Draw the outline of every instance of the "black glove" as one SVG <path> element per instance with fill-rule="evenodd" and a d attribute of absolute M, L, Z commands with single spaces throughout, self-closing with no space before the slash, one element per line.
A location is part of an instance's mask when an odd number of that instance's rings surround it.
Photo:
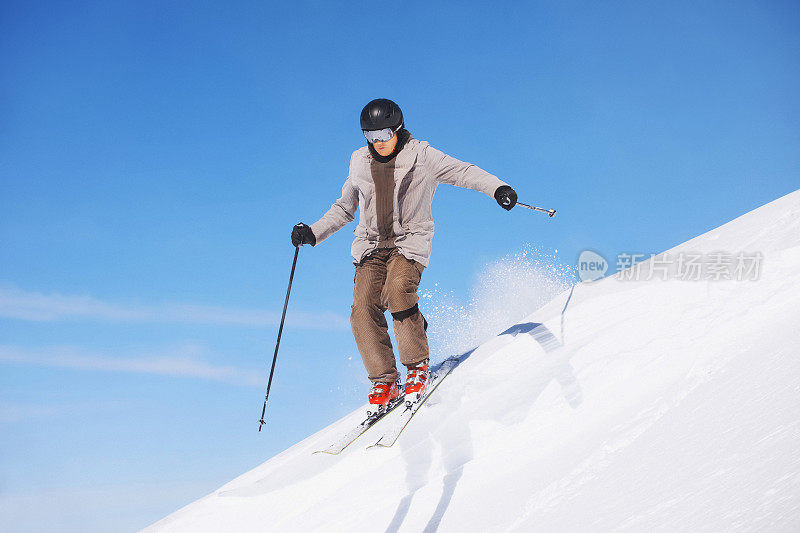
<path fill-rule="evenodd" d="M 291 235 L 292 244 L 297 247 L 303 244 L 311 244 L 313 247 L 316 243 L 316 238 L 311 228 L 307 225 L 303 223 L 298 223 L 293 228 Z"/>
<path fill-rule="evenodd" d="M 494 197 L 501 207 L 507 210 L 511 210 L 517 203 L 517 195 L 513 188 L 507 185 L 502 185 L 495 190 Z"/>

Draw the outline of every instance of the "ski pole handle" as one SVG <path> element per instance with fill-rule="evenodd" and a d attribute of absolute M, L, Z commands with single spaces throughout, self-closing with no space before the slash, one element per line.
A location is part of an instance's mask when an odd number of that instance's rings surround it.
<path fill-rule="evenodd" d="M 529 205 L 518 201 L 516 205 L 524 207 L 531 210 L 543 212 L 548 214 L 548 216 L 552 218 L 556 213 L 556 209 L 546 209 Z"/>

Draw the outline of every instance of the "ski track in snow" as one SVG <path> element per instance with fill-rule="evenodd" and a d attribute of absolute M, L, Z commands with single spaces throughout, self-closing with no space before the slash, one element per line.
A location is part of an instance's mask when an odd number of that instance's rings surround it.
<path fill-rule="evenodd" d="M 338 457 L 310 455 L 357 422 L 360 410 L 329 426 L 212 493 L 148 528 L 152 531 L 549 531 L 800 530 L 800 389 L 800 334 L 797 317 L 800 306 L 800 191 L 796 191 L 667 252 L 761 252 L 764 257 L 759 281 L 623 281 L 611 277 L 562 292 L 541 308 L 467 354 L 409 426 L 393 449 L 365 450 L 378 437 L 381 421 Z"/>

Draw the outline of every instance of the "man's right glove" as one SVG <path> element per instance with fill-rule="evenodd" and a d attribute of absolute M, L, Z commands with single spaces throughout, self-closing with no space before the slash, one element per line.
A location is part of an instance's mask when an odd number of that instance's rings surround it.
<path fill-rule="evenodd" d="M 517 203 L 517 195 L 513 188 L 507 185 L 502 185 L 495 190 L 494 197 L 501 207 L 507 210 L 511 210 Z"/>
<path fill-rule="evenodd" d="M 307 225 L 303 223 L 298 223 L 293 228 L 291 235 L 292 244 L 297 247 L 303 244 L 311 244 L 313 247 L 316 243 L 316 238 L 311 228 Z"/>

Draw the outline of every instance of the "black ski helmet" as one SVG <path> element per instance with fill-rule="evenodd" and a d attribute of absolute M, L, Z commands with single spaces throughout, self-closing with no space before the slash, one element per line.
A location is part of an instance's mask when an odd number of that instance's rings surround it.
<path fill-rule="evenodd" d="M 378 130 L 388 128 L 395 130 L 402 126 L 404 122 L 402 112 L 399 106 L 393 101 L 386 99 L 375 99 L 367 104 L 363 109 L 360 116 L 361 130 Z"/>

